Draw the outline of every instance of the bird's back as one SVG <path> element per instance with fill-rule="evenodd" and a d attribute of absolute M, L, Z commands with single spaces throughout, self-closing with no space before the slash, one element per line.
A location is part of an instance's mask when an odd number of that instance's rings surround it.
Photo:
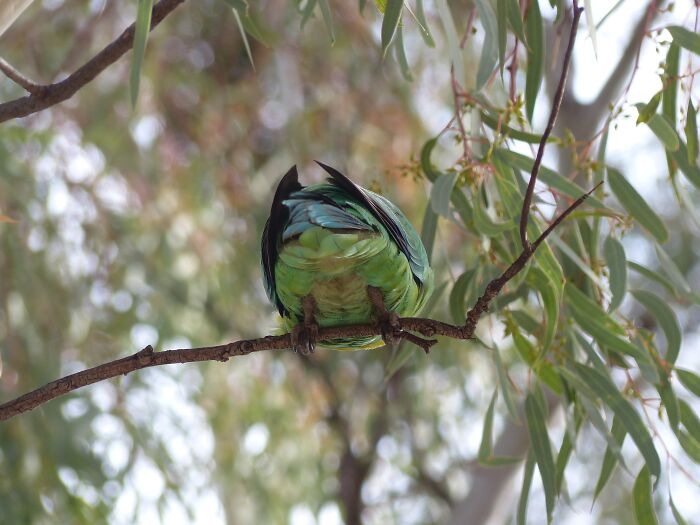
<path fill-rule="evenodd" d="M 381 289 L 387 308 L 399 315 L 415 315 L 424 304 L 432 288 L 432 274 L 419 236 L 398 208 L 382 197 L 357 186 L 341 175 L 340 184 L 334 172 L 328 182 L 306 187 L 298 185 L 295 171 L 287 174 L 280 184 L 263 238 L 263 267 L 268 294 L 280 312 L 287 330 L 303 319 L 302 298 L 311 293 L 316 303 L 315 318 L 320 327 L 367 322 L 372 319 L 372 307 L 367 294 L 367 285 Z M 339 348 L 370 348 L 382 345 L 380 337 L 324 342 L 324 346 Z"/>

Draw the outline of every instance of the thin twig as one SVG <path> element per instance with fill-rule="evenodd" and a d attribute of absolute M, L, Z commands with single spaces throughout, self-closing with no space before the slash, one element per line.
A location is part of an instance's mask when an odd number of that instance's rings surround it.
<path fill-rule="evenodd" d="M 11 80 L 31 94 L 37 94 L 45 87 L 33 81 L 20 72 L 5 60 L 0 57 L 0 70 Z"/>
<path fill-rule="evenodd" d="M 530 245 L 527 236 L 527 227 L 529 215 L 529 211 L 539 170 L 548 138 L 552 131 L 558 114 L 560 109 L 572 54 L 577 32 L 580 18 L 583 9 L 578 6 L 578 0 L 573 0 L 573 17 L 568 44 L 562 66 L 562 70 L 557 89 L 554 97 L 547 127 L 542 135 L 531 173 L 523 204 L 520 221 L 520 233 L 521 243 L 524 251 L 528 250 Z"/>
<path fill-rule="evenodd" d="M 469 162 L 472 158 L 471 145 L 470 147 L 469 139 L 466 132 L 462 118 L 459 86 L 456 79 L 453 66 L 451 70 L 451 83 L 453 94 L 455 113 L 455 118 L 458 124 L 463 147 L 463 158 Z"/>
<path fill-rule="evenodd" d="M 22 117 L 38 112 L 62 102 L 72 97 L 77 91 L 90 82 L 132 48 L 136 24 L 132 24 L 118 37 L 73 73 L 62 81 L 40 87 L 35 93 L 30 90 L 30 95 L 0 104 L 0 122 Z M 151 29 L 155 28 L 169 13 L 186 0 L 161 0 L 153 6 Z"/>

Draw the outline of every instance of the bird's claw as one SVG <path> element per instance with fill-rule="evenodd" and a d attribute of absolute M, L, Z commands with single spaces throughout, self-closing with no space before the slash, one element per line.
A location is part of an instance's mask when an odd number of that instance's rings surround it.
<path fill-rule="evenodd" d="M 393 348 L 393 347 L 397 346 L 401 339 L 398 335 L 400 332 L 399 316 L 394 312 L 388 312 L 388 310 L 381 321 L 382 337 L 386 345 Z"/>
<path fill-rule="evenodd" d="M 302 304 L 304 316 L 304 320 L 293 328 L 291 335 L 292 347 L 294 351 L 302 355 L 309 355 L 315 352 L 317 337 L 318 339 L 319 325 L 315 322 L 314 311 L 316 307 L 316 303 L 314 297 L 309 294 L 302 299 Z"/>
<path fill-rule="evenodd" d="M 305 326 L 302 322 L 293 327 L 291 334 L 292 348 L 295 352 L 305 356 L 315 353 L 316 344 L 319 328 L 316 323 L 311 323 Z"/>
<path fill-rule="evenodd" d="M 399 316 L 394 312 L 387 309 L 380 289 L 372 286 L 367 286 L 367 292 L 376 316 L 381 324 L 382 337 L 386 346 L 394 347 L 400 342 L 400 329 Z"/>

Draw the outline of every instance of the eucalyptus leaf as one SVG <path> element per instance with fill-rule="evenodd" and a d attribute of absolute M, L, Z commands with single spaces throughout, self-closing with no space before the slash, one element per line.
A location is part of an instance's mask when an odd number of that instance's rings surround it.
<path fill-rule="evenodd" d="M 634 484 L 633 493 L 634 510 L 638 525 L 658 525 L 658 520 L 654 508 L 652 497 L 652 487 L 650 470 L 648 466 L 644 466 L 638 475 Z"/>
<path fill-rule="evenodd" d="M 620 242 L 613 237 L 609 236 L 605 239 L 604 250 L 604 255 L 609 271 L 609 280 L 611 295 L 611 301 L 608 310 L 611 312 L 617 309 L 622 302 L 626 293 L 627 285 L 627 263 L 624 248 Z"/>

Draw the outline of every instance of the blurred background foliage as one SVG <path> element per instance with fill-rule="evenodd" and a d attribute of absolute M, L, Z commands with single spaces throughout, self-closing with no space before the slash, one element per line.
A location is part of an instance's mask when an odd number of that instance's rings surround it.
<path fill-rule="evenodd" d="M 150 343 L 159 349 L 207 345 L 271 333 L 277 322 L 264 294 L 259 272 L 259 241 L 275 184 L 292 163 L 299 164 L 305 182 L 321 180 L 313 158 L 334 165 L 362 184 L 390 196 L 419 227 L 424 218 L 438 222 L 432 259 L 442 287 L 430 315 L 456 322 L 484 284 L 517 253 L 517 241 L 503 223 L 513 219 L 513 209 L 493 185 L 494 161 L 484 140 L 494 141 L 473 108 L 501 108 L 512 126 L 529 130 L 522 98 L 509 98 L 509 76 L 492 75 L 476 102 L 460 98 L 475 162 L 462 156 L 449 66 L 456 49 L 443 30 L 450 12 L 460 39 L 469 36 L 459 54 L 472 95 L 492 15 L 507 2 L 424 2 L 435 47 L 426 46 L 416 21 L 404 11 L 401 28 L 411 74 L 396 59 L 396 41 L 382 59 L 382 4 L 332 1 L 333 40 L 320 2 L 301 30 L 304 4 L 274 0 L 250 2 L 264 44 L 249 36 L 250 58 L 229 4 L 219 1 L 184 2 L 148 39 L 137 106 L 132 108 L 128 92 L 129 54 L 68 102 L 0 128 L 0 214 L 16 221 L 0 223 L 0 389 L 3 402 L 60 376 L 132 353 Z M 347 353 L 320 351 L 307 360 L 288 352 L 255 354 L 226 363 L 191 364 L 147 370 L 78 391 L 0 425 L 0 523 L 360 523 L 502 523 L 514 520 L 523 461 L 494 469 L 479 451 L 493 389 L 503 389 L 490 424 L 498 456 L 524 457 L 529 437 L 523 418 L 507 417 L 539 381 L 521 356 L 544 345 L 542 272 L 533 271 L 480 325 L 478 342 L 442 341 L 427 358 L 417 349 Z M 678 364 L 698 369 L 698 253 L 697 192 L 677 169 L 669 179 L 663 147 L 644 126 L 634 127 L 634 102 L 646 102 L 671 79 L 663 67 L 670 39 L 667 32 L 649 31 L 670 23 L 692 25 L 697 16 L 690 0 L 652 10 L 634 82 L 624 91 L 636 54 L 624 50 L 646 8 L 634 2 L 591 1 L 597 24 L 613 8 L 596 35 L 584 19 L 574 59 L 573 77 L 546 164 L 587 189 L 603 172 L 603 161 L 619 167 L 660 216 L 670 237 L 657 257 L 651 235 L 638 228 L 613 198 L 602 211 L 581 210 L 552 247 L 567 279 L 607 309 L 619 278 L 619 259 L 601 253 L 608 232 L 621 241 L 628 258 L 645 265 L 629 271 L 629 286 L 653 291 L 674 310 L 684 337 Z M 34 4 L 0 40 L 0 55 L 39 82 L 59 80 L 117 36 L 136 16 L 136 2 L 43 0 Z M 602 418 L 580 428 L 554 523 L 633 523 L 632 486 L 643 460 L 629 438 L 621 449 L 629 470 L 619 469 L 589 509 L 612 419 L 610 410 L 564 397 L 566 410 L 548 393 L 553 448 L 579 431 L 576 418 Z M 602 353 L 617 385 L 645 417 L 663 460 L 663 476 L 653 498 L 663 524 L 673 520 L 667 497 L 672 476 L 675 503 L 687 520 L 700 519 L 697 467 L 678 445 L 653 383 L 643 372 L 611 367 L 621 355 L 591 348 L 594 357 Z M 539 60 L 546 78 L 534 109 L 533 129 L 543 129 L 568 27 L 567 17 L 542 1 L 543 46 L 534 58 L 520 48 L 517 93 L 522 93 L 531 63 Z M 653 337 L 663 323 L 627 295 L 614 316 L 633 341 L 658 356 Z M 681 130 L 694 73 L 691 53 L 682 51 L 678 101 L 670 107 Z M 560 365 L 572 345 L 575 319 L 562 306 L 550 361 Z M 552 196 L 566 204 L 566 191 L 548 182 L 556 191 L 538 187 L 539 225 L 552 216 Z M 536 474 L 530 499 L 529 522 L 546 522 L 544 490 Z M 612 115 L 607 156 L 598 156 L 601 125 Z M 487 212 L 481 221 L 454 199 L 456 191 Z M 0 83 L 2 101 L 23 95 L 7 78 Z M 419 157 L 426 141 L 440 134 L 430 161 Z M 697 411 L 698 403 L 681 387 L 677 395 Z M 429 184 L 427 171 L 442 177 L 442 186 Z M 530 145 L 509 145 L 531 157 Z M 501 158 L 501 170 L 520 173 Z"/>

